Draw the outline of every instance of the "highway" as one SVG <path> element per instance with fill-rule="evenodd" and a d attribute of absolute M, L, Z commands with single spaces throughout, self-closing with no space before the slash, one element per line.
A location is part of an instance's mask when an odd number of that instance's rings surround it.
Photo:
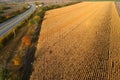
<path fill-rule="evenodd" d="M 32 14 L 36 9 L 36 6 L 33 4 L 32 3 L 30 8 L 31 9 L 29 9 L 23 13 L 6 21 L 0 24 L 0 37 L 4 36 L 5 35 L 11 30 L 18 25 L 27 18 L 28 18 L 28 16 Z"/>

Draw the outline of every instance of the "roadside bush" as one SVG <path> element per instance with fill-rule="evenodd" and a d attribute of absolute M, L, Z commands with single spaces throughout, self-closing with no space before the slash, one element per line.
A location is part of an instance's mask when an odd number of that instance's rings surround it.
<path fill-rule="evenodd" d="M 33 19 L 37 22 L 40 20 L 40 16 L 38 16 L 36 15 Z"/>
<path fill-rule="evenodd" d="M 32 19 L 29 21 L 29 25 L 33 25 L 37 22 L 33 19 Z"/>
<path fill-rule="evenodd" d="M 0 49 L 4 46 L 2 45 L 4 44 L 0 43 Z"/>
<path fill-rule="evenodd" d="M 49 9 L 53 9 L 63 7 L 59 5 L 53 5 L 49 7 Z"/>
<path fill-rule="evenodd" d="M 2 44 L 3 41 L 3 38 L 1 36 L 0 38 L 0 50 L 3 46 L 3 42 Z"/>
<path fill-rule="evenodd" d="M 27 33 L 29 34 L 27 35 L 34 36 L 34 32 L 36 31 L 31 30 Z"/>
<path fill-rule="evenodd" d="M 42 9 L 37 15 L 41 17 L 39 18 L 43 18 L 45 13 L 46 12 Z"/>
<path fill-rule="evenodd" d="M 12 16 L 9 15 L 6 15 L 5 18 L 8 19 Z"/>
<path fill-rule="evenodd" d="M 10 32 L 2 38 L 1 43 L 4 44 L 8 41 L 7 40 L 12 38 L 13 34 L 13 32 Z"/>
<path fill-rule="evenodd" d="M 9 36 L 5 36 L 1 38 L 0 39 L 0 43 L 1 47 L 0 48 L 4 47 L 2 46 L 5 45 L 8 39 L 8 37 L 11 37 L 11 34 L 7 35 Z"/>
<path fill-rule="evenodd" d="M 13 60 L 14 65 L 17 66 L 21 65 L 22 62 L 21 61 L 20 57 L 17 55 L 16 55 Z"/>
<path fill-rule="evenodd" d="M 31 5 L 27 4 L 23 7 L 23 10 L 26 10 L 30 8 L 30 6 Z"/>
<path fill-rule="evenodd" d="M 4 13 L 4 11 L 0 11 L 0 14 Z"/>
<path fill-rule="evenodd" d="M 11 75 L 11 71 L 7 69 L 7 65 L 5 63 L 0 70 L 0 80 L 8 80 L 9 76 Z"/>
<path fill-rule="evenodd" d="M 22 39 L 22 43 L 27 47 L 31 45 L 32 41 L 32 39 L 29 35 L 25 35 Z"/>
<path fill-rule="evenodd" d="M 0 11 L 10 9 L 10 7 L 5 5 L 6 4 L 0 4 Z"/>
<path fill-rule="evenodd" d="M 40 5 L 42 3 L 40 2 L 35 2 L 36 5 Z"/>
<path fill-rule="evenodd" d="M 6 20 L 5 16 L 0 16 L 0 23 L 1 23 Z"/>
<path fill-rule="evenodd" d="M 1 12 L 4 8 L 4 5 L 1 4 L 0 6 L 0 10 Z"/>
<path fill-rule="evenodd" d="M 11 8 L 7 6 L 8 7 L 4 7 L 4 10 L 11 9 Z"/>

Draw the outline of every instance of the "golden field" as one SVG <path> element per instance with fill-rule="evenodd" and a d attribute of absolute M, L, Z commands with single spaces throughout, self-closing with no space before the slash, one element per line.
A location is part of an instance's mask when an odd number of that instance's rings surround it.
<path fill-rule="evenodd" d="M 36 59 L 33 65 L 34 65 L 34 70 L 31 76 L 30 80 L 119 80 L 120 78 L 120 19 L 114 2 L 107 2 L 103 1 L 105 2 L 84 2 L 80 3 L 70 6 L 52 10 L 46 12 L 42 26 L 38 43 L 37 47 L 36 56 L 35 54 Z"/>

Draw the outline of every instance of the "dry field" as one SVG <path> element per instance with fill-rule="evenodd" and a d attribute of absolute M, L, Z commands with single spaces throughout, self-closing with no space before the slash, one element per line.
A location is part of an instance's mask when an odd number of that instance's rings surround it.
<path fill-rule="evenodd" d="M 34 65 L 34 70 L 31 76 L 31 80 L 119 80 L 120 78 L 120 19 L 116 9 L 115 3 L 113 2 L 107 2 L 103 1 L 105 2 L 85 2 L 66 7 L 58 9 L 51 10 L 47 12 L 46 13 L 42 26 L 40 34 L 40 36 L 37 47 L 36 56 L 35 54 L 36 59 L 33 65 Z"/>

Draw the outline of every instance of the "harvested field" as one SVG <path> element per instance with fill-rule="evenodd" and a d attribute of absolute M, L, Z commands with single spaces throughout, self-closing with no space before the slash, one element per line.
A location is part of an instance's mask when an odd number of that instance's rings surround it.
<path fill-rule="evenodd" d="M 105 2 L 85 2 L 66 7 L 58 9 L 51 10 L 47 12 L 46 13 L 42 26 L 38 43 L 35 58 L 36 56 L 36 60 L 33 65 L 34 65 L 34 70 L 31 76 L 31 80 L 119 80 L 120 78 L 120 19 L 114 2 L 107 2 L 103 1 Z"/>

